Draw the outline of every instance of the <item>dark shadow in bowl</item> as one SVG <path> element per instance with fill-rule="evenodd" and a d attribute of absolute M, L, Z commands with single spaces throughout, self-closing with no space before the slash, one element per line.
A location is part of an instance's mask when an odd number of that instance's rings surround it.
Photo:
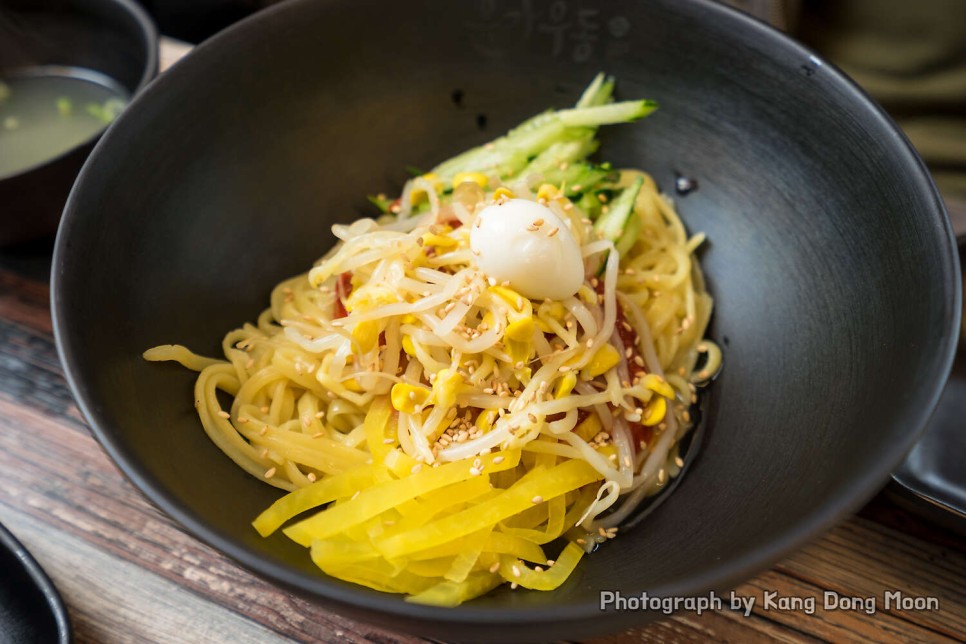
<path fill-rule="evenodd" d="M 52 298 L 59 349 L 78 402 L 105 448 L 147 496 L 201 538 L 249 568 L 351 616 L 433 636 L 458 639 L 572 639 L 640 624 L 659 613 L 599 611 L 600 590 L 660 596 L 701 594 L 734 586 L 845 517 L 878 490 L 915 439 L 937 400 L 952 357 L 960 294 L 954 243 L 939 198 L 921 162 L 888 118 L 841 74 L 780 34 L 714 3 L 671 0 L 563 6 L 597 25 L 598 40 L 588 49 L 554 39 L 544 3 L 530 22 L 517 5 L 430 2 L 376 3 L 295 1 L 264 12 L 204 44 L 138 98 L 95 150 L 70 199 L 56 248 Z M 248 524 L 279 493 L 240 471 L 206 439 L 192 410 L 192 375 L 174 366 L 143 363 L 139 354 L 149 346 L 175 342 L 214 355 L 225 332 L 260 313 L 275 282 L 306 269 L 331 243 L 330 225 L 365 212 L 364 195 L 402 183 L 405 165 L 424 167 L 494 136 L 546 106 L 566 106 L 600 68 L 617 75 L 620 97 L 654 97 L 662 109 L 641 123 L 604 130 L 601 158 L 647 170 L 668 187 L 679 171 L 697 179 L 701 188 L 678 202 L 689 229 L 708 233 L 702 263 L 717 306 L 711 335 L 725 346 L 725 369 L 713 387 L 703 451 L 672 497 L 639 526 L 586 559 L 565 586 L 553 593 L 498 591 L 455 609 L 436 609 L 329 579 L 313 568 L 306 553 L 280 536 L 261 541 Z"/>

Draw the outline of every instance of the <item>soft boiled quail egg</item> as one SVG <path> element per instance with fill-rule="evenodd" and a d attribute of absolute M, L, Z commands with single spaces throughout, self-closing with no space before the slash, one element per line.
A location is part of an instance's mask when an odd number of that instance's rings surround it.
<path fill-rule="evenodd" d="M 548 208 L 534 201 L 522 199 L 511 199 L 489 205 L 481 211 L 470 232 L 470 244 L 478 266 L 484 273 L 500 282 L 508 281 L 511 288 L 527 298 L 561 300 L 575 294 L 584 281 L 584 267 L 578 243 L 564 222 Z"/>

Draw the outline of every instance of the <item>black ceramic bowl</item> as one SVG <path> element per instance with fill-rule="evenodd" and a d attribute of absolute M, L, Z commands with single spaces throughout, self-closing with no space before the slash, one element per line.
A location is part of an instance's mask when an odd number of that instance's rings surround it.
<path fill-rule="evenodd" d="M 158 62 L 156 32 L 150 19 L 133 0 L 0 0 L 0 78 L 38 67 L 81 68 L 99 73 L 119 85 L 133 96 L 156 75 Z M 0 174 L 0 247 L 53 235 L 56 231 L 67 196 L 79 170 L 99 137 L 99 132 L 73 148 L 43 162 L 9 174 Z"/>
<path fill-rule="evenodd" d="M 29 552 L 4 526 L 0 523 L 0 641 L 21 644 L 68 644 L 71 640 L 71 629 L 67 610 L 61 597 L 48 576 Z"/>
<path fill-rule="evenodd" d="M 53 310 L 61 355 L 78 401 L 106 450 L 144 493 L 195 535 L 260 574 L 348 615 L 423 634 L 455 638 L 576 638 L 633 625 L 660 615 L 651 611 L 600 612 L 600 590 L 659 596 L 699 594 L 735 585 L 841 520 L 877 491 L 912 444 L 933 408 L 949 368 L 961 309 L 957 252 L 940 200 L 920 160 L 884 113 L 840 73 L 774 30 L 706 1 L 461 3 L 425 0 L 400 3 L 300 0 L 270 9 L 208 41 L 145 91 L 102 140 L 85 166 L 66 207 L 54 259 Z M 649 519 L 586 559 L 565 586 L 553 593 L 498 591 L 453 610 L 427 607 L 327 578 L 284 536 L 261 540 L 248 523 L 280 493 L 239 470 L 205 437 L 192 407 L 192 374 L 176 366 L 145 363 L 140 352 L 159 343 L 179 343 L 216 355 L 223 332 L 260 313 L 275 282 L 304 270 L 333 243 L 329 226 L 367 211 L 364 194 L 399 189 L 408 165 L 424 167 L 485 140 L 548 106 L 568 106 L 601 68 L 618 76 L 620 96 L 656 98 L 662 109 L 641 123 L 605 129 L 600 157 L 648 170 L 670 191 L 678 171 L 698 180 L 700 188 L 677 202 L 688 227 L 710 238 L 701 258 L 717 305 L 711 334 L 724 348 L 726 365 L 707 398 L 703 451 L 677 490 Z"/>

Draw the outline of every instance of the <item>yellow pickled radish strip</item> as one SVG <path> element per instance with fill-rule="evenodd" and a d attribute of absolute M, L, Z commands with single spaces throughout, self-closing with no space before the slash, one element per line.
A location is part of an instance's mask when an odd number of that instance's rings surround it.
<path fill-rule="evenodd" d="M 279 499 L 257 517 L 252 524 L 263 537 L 270 535 L 288 520 L 307 510 L 329 503 L 338 498 L 350 496 L 360 490 L 388 477 L 385 471 L 374 466 L 365 466 L 355 468 L 341 474 L 325 478 L 290 493 Z"/>
<path fill-rule="evenodd" d="M 464 582 L 443 581 L 405 599 L 410 602 L 445 607 L 452 607 L 480 596 L 500 585 L 503 581 L 499 575 L 487 572 L 472 573 Z"/>
<path fill-rule="evenodd" d="M 364 422 L 367 446 L 374 462 L 379 464 L 392 449 L 391 445 L 384 441 L 389 438 L 387 431 L 390 425 L 389 421 L 392 414 L 392 408 L 388 397 L 382 396 L 373 399 Z"/>
<path fill-rule="evenodd" d="M 448 581 L 459 582 L 464 581 L 472 571 L 484 549 L 489 535 L 494 527 L 490 526 L 471 535 L 463 540 L 464 550 L 452 560 L 452 565 L 443 575 Z"/>
<path fill-rule="evenodd" d="M 413 467 L 420 462 L 406 454 L 400 449 L 392 448 L 384 458 L 384 465 L 398 478 L 402 478 L 409 475 Z"/>
<path fill-rule="evenodd" d="M 437 520 L 408 532 L 375 541 L 376 547 L 389 559 L 404 556 L 410 553 L 435 547 L 497 523 L 533 506 L 532 498 L 539 496 L 547 500 L 601 479 L 601 474 L 586 462 L 573 460 L 538 473 L 532 478 L 520 481 L 507 490 L 488 500 L 449 516 Z"/>
<path fill-rule="evenodd" d="M 316 563 L 323 562 L 326 566 L 335 567 L 376 559 L 381 557 L 377 550 L 368 542 L 349 539 L 343 536 L 331 539 L 317 540 L 312 543 L 312 556 Z"/>
<path fill-rule="evenodd" d="M 407 561 L 404 569 L 408 572 L 421 576 L 431 578 L 436 582 L 441 581 L 448 570 L 452 568 L 455 558 L 452 556 L 416 561 Z"/>
<path fill-rule="evenodd" d="M 491 491 L 490 478 L 486 473 L 424 495 L 419 501 L 414 501 L 417 505 L 408 512 L 397 524 L 397 529 L 401 531 L 411 529 L 425 523 L 435 516 L 440 514 L 455 506 L 475 499 Z"/>
<path fill-rule="evenodd" d="M 314 539 L 321 539 L 363 522 L 401 503 L 440 488 L 480 475 L 480 471 L 472 466 L 473 460 L 467 459 L 446 464 L 437 468 L 425 467 L 405 478 L 384 482 L 365 489 L 354 499 L 322 511 L 313 516 L 286 529 L 285 534 L 301 545 L 308 547 Z M 489 473 L 514 468 L 519 460 L 520 452 L 515 450 L 485 455 L 479 458 L 484 469 Z"/>
<path fill-rule="evenodd" d="M 485 550 L 487 552 L 510 555 L 517 558 L 533 562 L 542 565 L 547 561 L 547 557 L 540 546 L 523 538 L 494 530 L 489 536 Z"/>
<path fill-rule="evenodd" d="M 503 530 L 509 535 L 518 536 L 535 544 L 542 545 L 548 543 L 561 536 L 565 528 L 564 519 L 566 511 L 565 497 L 561 495 L 546 502 L 548 515 L 546 526 L 544 530 L 508 527 Z"/>
<path fill-rule="evenodd" d="M 316 558 L 316 552 L 313 548 L 312 553 L 313 562 L 328 575 L 384 592 L 415 594 L 421 593 L 437 583 L 437 579 L 419 576 L 405 570 L 399 571 L 387 561 L 380 559 L 343 565 L 334 565 L 329 561 Z"/>
<path fill-rule="evenodd" d="M 507 554 L 522 559 L 540 564 L 546 561 L 546 557 L 541 547 L 528 540 L 515 536 L 507 535 L 496 528 L 489 535 L 482 553 L 501 554 Z M 455 556 L 464 551 L 464 543 L 462 539 L 457 539 L 433 548 L 411 554 L 404 559 L 412 561 L 422 560 L 444 556 Z"/>
<path fill-rule="evenodd" d="M 537 571 L 529 568 L 521 561 L 506 557 L 502 557 L 499 573 L 504 580 L 517 583 L 524 588 L 547 591 L 556 589 L 568 578 L 584 554 L 584 550 L 574 542 L 569 542 L 564 548 L 554 564 L 545 570 Z"/>

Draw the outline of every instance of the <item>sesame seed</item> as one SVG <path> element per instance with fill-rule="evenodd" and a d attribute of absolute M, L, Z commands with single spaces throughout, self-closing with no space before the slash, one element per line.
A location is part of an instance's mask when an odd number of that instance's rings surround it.
<path fill-rule="evenodd" d="M 264 436 L 266 435 L 268 431 L 268 427 L 267 426 L 263 426 L 259 431 L 259 435 Z"/>
<path fill-rule="evenodd" d="M 315 482 L 317 479 L 317 475 L 316 477 L 315 473 L 309 472 L 306 477 L 310 482 Z"/>
<path fill-rule="evenodd" d="M 491 573 L 495 573 L 499 570 L 500 566 L 500 562 L 496 562 L 490 566 L 489 571 Z"/>
<path fill-rule="evenodd" d="M 517 582 L 511 582 L 510 588 L 513 590 L 517 589 L 519 585 L 518 584 Z"/>
<path fill-rule="evenodd" d="M 505 459 L 503 456 L 498 456 L 493 459 L 493 464 L 498 464 L 502 463 Z"/>
<path fill-rule="evenodd" d="M 528 419 L 529 419 L 531 423 L 537 423 L 538 419 L 537 418 L 533 413 L 528 413 Z"/>
<path fill-rule="evenodd" d="M 315 439 L 320 438 L 324 436 L 324 432 L 319 432 L 317 433 L 312 435 L 312 438 Z"/>
<path fill-rule="evenodd" d="M 218 411 L 217 415 L 223 418 L 228 419 L 230 418 L 230 414 L 228 412 L 224 411 Z"/>
<path fill-rule="evenodd" d="M 521 571 L 520 569 L 517 565 L 513 565 L 511 569 L 513 576 L 518 577 L 522 576 L 521 575 Z"/>
<path fill-rule="evenodd" d="M 269 412 L 270 408 L 268 406 L 264 406 L 260 408 L 261 413 L 265 414 Z"/>
<path fill-rule="evenodd" d="M 577 544 L 581 545 L 585 545 L 586 543 L 585 539 L 581 538 L 577 538 L 576 541 Z M 548 560 L 548 564 L 550 563 Z"/>
<path fill-rule="evenodd" d="M 664 482 L 666 478 L 666 473 L 664 469 L 663 468 L 659 470 L 658 475 L 658 483 L 664 483 Z"/>
<path fill-rule="evenodd" d="M 532 503 L 537 504 L 539 504 L 543 502 L 543 500 L 542 496 L 538 495 L 536 495 L 531 499 Z"/>
<path fill-rule="evenodd" d="M 675 458 L 675 464 L 678 468 L 682 468 L 684 466 L 684 462 L 682 458 L 679 456 Z"/>
<path fill-rule="evenodd" d="M 386 438 L 383 440 L 383 444 L 392 444 L 394 443 L 394 439 L 390 438 Z"/>
<path fill-rule="evenodd" d="M 469 470 L 470 475 L 473 476 L 480 476 L 482 472 L 481 471 L 481 470 L 475 467 L 471 467 Z"/>
<path fill-rule="evenodd" d="M 322 419 L 325 415 L 326 412 L 324 411 L 319 411 L 313 416 L 317 419 Z"/>
<path fill-rule="evenodd" d="M 411 474 L 415 474 L 421 470 L 422 468 L 422 463 L 416 463 L 411 469 Z"/>
<path fill-rule="evenodd" d="M 264 473 L 264 478 L 269 479 L 267 478 L 271 478 L 276 475 L 277 469 L 278 468 L 273 467 L 269 469 Z"/>

